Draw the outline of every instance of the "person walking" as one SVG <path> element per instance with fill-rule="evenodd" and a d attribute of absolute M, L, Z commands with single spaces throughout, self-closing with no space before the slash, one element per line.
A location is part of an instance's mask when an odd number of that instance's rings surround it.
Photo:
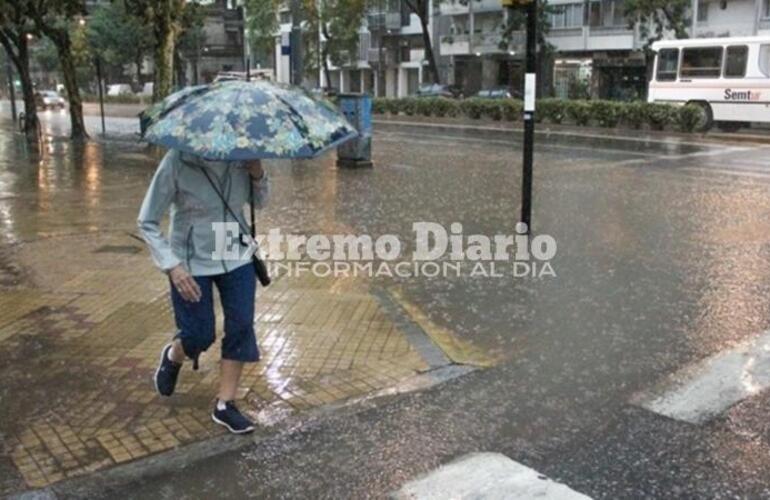
<path fill-rule="evenodd" d="M 256 282 L 255 270 L 248 249 L 249 238 L 243 208 L 249 201 L 259 209 L 266 204 L 269 193 L 269 180 L 259 160 L 235 161 L 211 161 L 172 149 L 165 156 L 157 169 L 143 201 L 138 218 L 138 228 L 148 246 L 155 265 L 168 275 L 176 329 L 173 340 L 162 348 L 154 382 L 157 392 L 166 398 L 174 393 L 180 371 L 186 359 L 193 360 L 193 369 L 197 369 L 199 355 L 215 342 L 215 320 L 213 288 L 217 287 L 224 315 L 224 335 L 222 340 L 219 388 L 212 413 L 212 420 L 234 433 L 246 433 L 254 430 L 254 423 L 238 410 L 234 402 L 244 363 L 258 362 L 260 355 L 254 329 Z M 168 237 L 161 231 L 161 221 L 168 212 L 170 219 Z M 232 227 L 237 227 L 238 237 L 232 239 Z"/>

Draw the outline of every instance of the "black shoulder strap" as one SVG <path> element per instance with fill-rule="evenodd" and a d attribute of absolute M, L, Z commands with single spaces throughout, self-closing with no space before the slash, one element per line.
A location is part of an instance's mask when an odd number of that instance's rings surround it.
<path fill-rule="evenodd" d="M 240 226 L 240 230 L 245 233 L 249 232 L 242 225 L 240 220 L 231 208 L 221 192 L 214 183 L 205 167 L 199 167 L 207 179 L 209 183 L 219 197 L 228 212 Z M 251 214 L 252 220 L 251 235 L 253 239 L 255 235 L 254 222 L 253 188 L 253 182 L 249 179 L 252 210 Z"/>

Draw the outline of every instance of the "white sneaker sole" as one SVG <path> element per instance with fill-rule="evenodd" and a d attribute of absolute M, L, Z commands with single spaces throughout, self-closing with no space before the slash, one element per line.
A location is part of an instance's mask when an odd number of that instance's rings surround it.
<path fill-rule="evenodd" d="M 237 430 L 233 429 L 230 425 L 220 420 L 212 413 L 211 416 L 212 420 L 216 423 L 223 426 L 228 429 L 230 433 L 237 434 L 244 434 L 252 432 L 256 429 L 253 425 L 246 428 L 242 430 Z"/>
<path fill-rule="evenodd" d="M 163 359 L 166 354 L 168 347 L 173 344 L 169 343 L 162 348 L 159 360 L 158 368 L 157 368 L 153 378 L 153 382 L 157 393 L 163 397 L 169 397 L 172 395 L 166 395 L 161 393 L 158 386 L 158 375 L 160 371 L 161 367 L 163 363 Z"/>

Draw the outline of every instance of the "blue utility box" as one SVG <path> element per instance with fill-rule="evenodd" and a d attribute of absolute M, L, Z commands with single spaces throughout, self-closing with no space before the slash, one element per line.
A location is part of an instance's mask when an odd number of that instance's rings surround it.
<path fill-rule="evenodd" d="M 338 95 L 340 109 L 349 122 L 356 128 L 359 134 L 357 138 L 347 141 L 338 147 L 338 156 L 337 165 L 343 167 L 369 167 L 373 165 L 371 157 L 372 123 L 372 98 L 369 94 L 350 93 Z"/>

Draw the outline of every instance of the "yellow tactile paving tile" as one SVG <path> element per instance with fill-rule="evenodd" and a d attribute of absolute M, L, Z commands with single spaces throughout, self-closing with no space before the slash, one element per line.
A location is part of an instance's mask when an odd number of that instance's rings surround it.
<path fill-rule="evenodd" d="M 67 478 L 89 473 L 223 433 L 210 420 L 209 413 L 218 380 L 219 343 L 203 355 L 198 373 L 185 366 L 174 397 L 167 399 L 156 395 L 151 381 L 160 348 L 172 337 L 174 330 L 165 277 L 151 267 L 147 254 L 112 254 L 96 251 L 107 247 L 122 251 L 138 243 L 124 234 L 113 234 L 41 239 L 27 244 L 23 260 L 40 260 L 34 274 L 36 288 L 0 290 L 0 357 L 8 361 L 0 370 L 11 397 L 27 397 L 22 407 L 36 416 L 30 420 L 12 418 L 13 408 L 0 408 L 0 433 L 3 450 L 28 488 L 40 487 Z M 268 288 L 258 290 L 256 328 L 263 360 L 246 368 L 239 393 L 242 407 L 254 415 L 268 407 L 281 408 L 282 412 L 300 411 L 384 389 L 429 367 L 362 282 L 305 276 L 303 278 L 280 277 Z M 40 278 L 59 264 L 53 248 L 60 252 L 74 250 L 77 255 L 67 263 L 67 270 L 55 280 Z M 31 384 L 25 372 L 30 346 L 37 348 L 32 354 L 36 375 Z"/>

